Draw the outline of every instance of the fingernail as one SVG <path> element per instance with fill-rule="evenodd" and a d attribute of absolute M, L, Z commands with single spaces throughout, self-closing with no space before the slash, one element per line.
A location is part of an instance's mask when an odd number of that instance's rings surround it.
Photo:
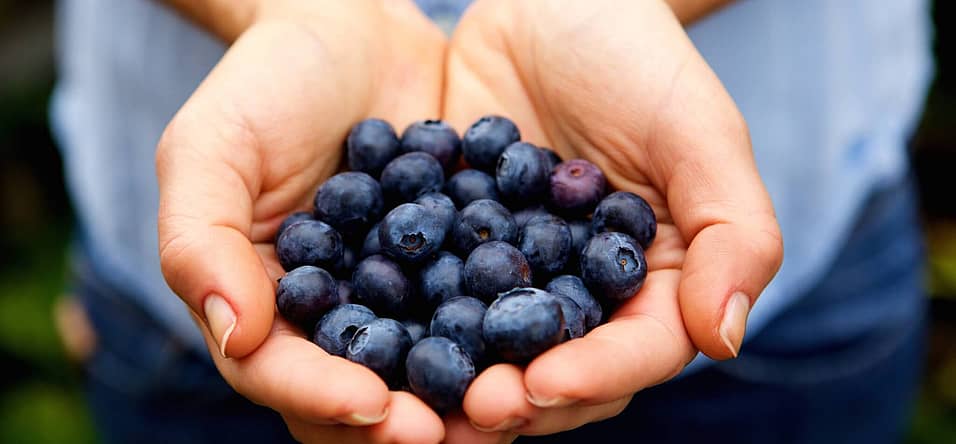
<path fill-rule="evenodd" d="M 719 327 L 718 332 L 725 345 L 735 358 L 737 357 L 744 337 L 747 319 L 750 309 L 750 299 L 743 293 L 738 291 L 733 294 L 726 305 L 722 321 Z"/>
<path fill-rule="evenodd" d="M 525 396 L 528 402 L 537 407 L 542 408 L 549 408 L 564 407 L 573 404 L 575 400 L 562 397 L 546 398 L 541 398 L 533 396 L 533 395 L 529 393 Z"/>
<path fill-rule="evenodd" d="M 230 305 L 220 296 L 215 294 L 211 294 L 205 298 L 203 309 L 208 328 L 219 346 L 219 350 L 223 358 L 227 358 L 226 352 L 226 348 L 231 335 L 236 327 L 237 319 L 235 314 Z"/>
<path fill-rule="evenodd" d="M 388 410 L 387 408 L 380 413 L 380 414 L 373 416 L 362 415 L 357 413 L 353 413 L 347 416 L 342 422 L 351 425 L 360 426 L 364 426 L 378 424 L 385 420 L 388 415 Z"/>
<path fill-rule="evenodd" d="M 492 433 L 509 431 L 523 426 L 528 422 L 522 418 L 509 418 L 494 426 L 489 428 L 481 426 L 473 422 L 470 423 L 476 430 L 487 433 Z"/>

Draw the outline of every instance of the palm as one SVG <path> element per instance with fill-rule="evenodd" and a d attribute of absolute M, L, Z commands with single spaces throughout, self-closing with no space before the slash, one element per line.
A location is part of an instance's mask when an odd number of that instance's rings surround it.
<path fill-rule="evenodd" d="M 703 158 L 725 156 L 752 164 L 745 129 L 733 104 L 662 2 L 642 2 L 631 15 L 617 3 L 604 6 L 578 2 L 507 2 L 492 0 L 478 3 L 461 22 L 449 49 L 444 116 L 461 129 L 485 113 L 498 113 L 515 119 L 526 141 L 553 148 L 565 158 L 582 157 L 602 167 L 613 187 L 638 193 L 652 205 L 660 223 L 656 240 L 647 253 L 649 273 L 643 289 L 614 313 L 609 323 L 590 332 L 585 338 L 566 343 L 540 356 L 525 369 L 500 364 L 479 376 L 466 396 L 465 411 L 473 423 L 490 427 L 514 416 L 527 420 L 520 432 L 533 434 L 555 432 L 618 413 L 634 392 L 674 377 L 697 353 L 691 327 L 700 331 L 710 326 L 691 324 L 682 314 L 681 293 L 691 293 L 706 282 L 718 288 L 726 284 L 710 278 L 722 270 L 709 270 L 695 281 L 686 273 L 708 259 L 687 254 L 693 242 L 705 246 L 724 229 L 699 216 L 712 203 L 711 196 L 687 193 L 689 185 L 709 178 L 699 170 Z M 563 412 L 535 407 L 525 399 L 525 395 L 559 399 L 557 406 L 575 402 Z M 719 188 L 740 186 L 763 190 L 749 177 L 709 185 Z M 726 152 L 699 145 L 710 138 L 716 147 L 731 146 Z M 774 224 L 771 210 L 756 216 Z M 642 30 L 639 37 L 627 38 L 632 29 Z M 714 351 L 710 354 L 725 358 L 731 353 Z M 773 268 L 772 259 L 761 268 Z M 502 395 L 508 387 L 516 393 Z M 608 365 L 610 360 L 624 364 Z"/>

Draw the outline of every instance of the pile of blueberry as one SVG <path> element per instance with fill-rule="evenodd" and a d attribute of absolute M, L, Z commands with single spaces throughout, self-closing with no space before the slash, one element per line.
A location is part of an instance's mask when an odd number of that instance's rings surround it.
<path fill-rule="evenodd" d="M 329 178 L 314 197 L 314 211 L 291 214 L 279 227 L 276 243 L 277 258 L 288 273 L 278 282 L 277 307 L 283 317 L 313 335 L 312 340 L 327 352 L 369 367 L 394 389 L 409 389 L 440 413 L 459 407 L 468 385 L 483 368 L 498 362 L 525 364 L 555 345 L 579 337 L 600 324 L 615 306 L 636 294 L 647 274 L 644 252 L 656 235 L 656 219 L 647 201 L 630 192 L 607 193 L 606 177 L 596 165 L 581 159 L 562 161 L 553 151 L 520 141 L 519 129 L 507 118 L 487 115 L 472 125 L 462 137 L 443 121 L 427 120 L 411 124 L 399 138 L 389 123 L 373 118 L 354 125 L 346 142 L 349 170 Z M 460 169 L 461 156 L 469 167 Z"/>

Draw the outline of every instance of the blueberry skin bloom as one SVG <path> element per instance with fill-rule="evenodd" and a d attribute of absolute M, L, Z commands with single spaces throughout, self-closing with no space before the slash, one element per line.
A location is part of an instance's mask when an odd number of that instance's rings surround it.
<path fill-rule="evenodd" d="M 465 133 L 462 139 L 462 146 L 464 158 L 471 167 L 489 173 L 494 171 L 499 157 L 507 146 L 520 140 L 520 132 L 514 123 L 505 117 L 490 115 L 481 118 L 473 124 Z"/>
<path fill-rule="evenodd" d="M 595 233 L 610 231 L 625 233 L 632 237 L 645 249 L 649 248 L 655 238 L 657 229 L 657 223 L 655 215 L 650 205 L 641 197 L 631 192 L 619 191 L 611 194 L 604 198 L 596 208 L 592 217 L 592 228 Z"/>
<path fill-rule="evenodd" d="M 569 298 L 562 296 L 556 296 L 555 298 L 560 304 L 565 324 L 563 332 L 562 342 L 584 336 L 585 332 L 585 316 L 580 306 L 574 301 Z"/>
<path fill-rule="evenodd" d="M 647 265 L 643 250 L 636 240 L 627 234 L 615 232 L 606 232 L 595 235 L 588 243 L 582 252 L 580 260 L 581 279 L 594 295 L 609 301 L 622 301 L 633 297 L 641 287 L 647 275 Z"/>
<path fill-rule="evenodd" d="M 384 169 L 381 175 L 380 182 L 385 198 L 390 204 L 398 204 L 412 201 L 423 194 L 440 191 L 444 184 L 444 172 L 440 163 L 432 155 L 422 152 L 412 152 L 400 156 L 391 161 Z"/>
<path fill-rule="evenodd" d="M 550 204 L 557 212 L 570 216 L 584 217 L 593 212 L 595 208 L 605 195 L 606 191 L 606 179 L 602 171 L 595 164 L 583 159 L 573 159 L 557 165 L 553 170 L 550 177 Z"/>
<path fill-rule="evenodd" d="M 578 276 L 570 275 L 563 275 L 554 278 L 546 285 L 545 290 L 557 297 L 565 297 L 574 301 L 581 309 L 584 315 L 585 325 L 586 330 L 590 330 L 600 324 L 603 316 L 603 311 L 600 304 L 590 293 L 583 282 Z"/>
<path fill-rule="evenodd" d="M 547 195 L 551 170 L 550 162 L 540 149 L 530 144 L 522 142 L 516 142 L 506 148 L 499 158 L 496 170 L 496 178 L 498 189 L 503 201 L 509 202 L 511 207 L 526 207 L 538 202 L 541 197 Z"/>
<path fill-rule="evenodd" d="M 531 288 L 517 288 L 504 294 L 489 306 L 483 321 L 483 334 L 486 344 L 494 348 L 505 361 L 518 364 L 525 364 L 552 347 L 561 343 L 564 336 L 565 324 L 560 303 L 554 296 L 542 290 Z"/>
<path fill-rule="evenodd" d="M 414 320 L 404 320 L 402 322 L 410 336 L 413 344 L 418 342 L 428 336 L 427 332 L 427 328 L 422 324 Z"/>
<path fill-rule="evenodd" d="M 495 178 L 488 174 L 475 169 L 466 169 L 457 173 L 450 178 L 445 185 L 445 189 L 447 193 L 452 199 L 458 208 L 463 208 L 473 201 L 483 199 L 499 200 L 499 196 L 496 183 Z"/>
<path fill-rule="evenodd" d="M 389 162 L 400 154 L 400 142 L 393 127 L 385 121 L 380 119 L 366 119 L 353 126 L 346 140 L 347 156 L 349 168 L 354 171 L 364 172 L 374 177 L 378 177 Z"/>
<path fill-rule="evenodd" d="M 350 280 L 337 280 L 337 296 L 340 304 L 350 304 L 354 302 L 354 288 Z"/>
<path fill-rule="evenodd" d="M 424 206 L 412 203 L 406 203 L 398 206 L 388 213 L 382 221 L 379 227 L 379 240 L 382 250 L 391 257 L 403 263 L 418 263 L 426 259 L 440 248 L 445 238 L 447 226 L 438 213 L 427 210 Z"/>
<path fill-rule="evenodd" d="M 363 172 L 344 172 L 331 177 L 320 187 L 314 198 L 315 218 L 326 222 L 342 234 L 348 237 L 364 232 L 381 217 L 384 205 L 382 191 L 379 184 L 374 178 Z"/>
<path fill-rule="evenodd" d="M 440 120 L 425 120 L 413 123 L 403 131 L 401 142 L 401 149 L 402 153 L 419 152 L 425 152 L 437 159 L 446 172 L 452 170 L 457 164 L 461 154 L 461 140 L 453 127 Z"/>
<path fill-rule="evenodd" d="M 564 268 L 572 247 L 572 235 L 569 227 L 561 218 L 551 215 L 542 215 L 531 218 L 522 229 L 519 236 L 518 247 L 529 263 L 534 273 L 540 278 L 557 273 Z"/>
<path fill-rule="evenodd" d="M 403 324 L 392 319 L 381 318 L 372 321 L 357 330 L 346 348 L 346 358 L 351 361 L 365 366 L 373 371 L 391 387 L 395 387 L 401 380 L 404 375 L 402 369 L 408 352 L 413 344 L 412 338 Z"/>
<path fill-rule="evenodd" d="M 480 366 L 484 359 L 485 353 L 485 345 L 482 333 L 482 324 L 487 308 L 485 304 L 476 298 L 465 296 L 459 296 L 450 299 L 441 304 L 435 311 L 430 323 L 429 331 L 431 336 L 437 336 L 446 337 L 452 340 L 464 349 L 476 366 Z"/>
<path fill-rule="evenodd" d="M 492 200 L 483 199 L 472 202 L 460 211 L 452 230 L 452 241 L 460 253 L 467 254 L 481 244 L 493 241 L 501 241 L 514 244 L 517 239 L 518 230 L 514 218 L 504 206 Z"/>
<path fill-rule="evenodd" d="M 414 202 L 424 207 L 430 211 L 436 214 L 446 228 L 446 234 L 450 231 L 457 216 L 457 209 L 451 198 L 441 193 L 434 192 L 425 194 L 417 198 Z"/>
<path fill-rule="evenodd" d="M 285 229 L 276 242 L 276 252 L 279 262 L 287 272 L 304 265 L 312 265 L 331 269 L 341 260 L 343 245 L 341 236 L 334 228 L 323 222 L 315 220 L 307 220 L 294 223 Z"/>
<path fill-rule="evenodd" d="M 464 277 L 464 262 L 452 253 L 441 251 L 423 265 L 419 272 L 419 293 L 424 301 L 426 310 L 432 310 L 444 302 L 454 297 L 467 294 Z"/>
<path fill-rule="evenodd" d="M 528 221 L 536 216 L 549 215 L 547 209 L 542 205 L 535 205 L 537 206 L 532 206 L 513 212 L 512 214 L 518 227 L 519 231 L 526 225 Z M 588 229 L 590 229 L 590 224 L 588 224 Z"/>
<path fill-rule="evenodd" d="M 302 266 L 291 271 L 279 280 L 276 296 L 277 309 L 285 319 L 308 332 L 312 331 L 318 321 L 326 312 L 339 304 L 339 300 L 336 280 L 326 271 L 316 266 Z"/>
<path fill-rule="evenodd" d="M 415 344 L 409 352 L 405 363 L 408 382 L 412 392 L 437 412 L 441 414 L 460 407 L 465 393 L 476 375 L 475 367 L 468 355 L 462 348 L 450 339 L 442 337 L 428 337 Z"/>
<path fill-rule="evenodd" d="M 293 213 L 286 217 L 280 225 L 276 233 L 275 237 L 276 241 L 280 235 L 290 226 L 295 223 L 301 221 L 309 220 L 313 220 L 313 216 L 311 212 L 300 211 Z"/>
<path fill-rule="evenodd" d="M 324 315 L 317 324 L 313 338 L 313 342 L 331 355 L 345 357 L 346 349 L 354 334 L 359 328 L 376 319 L 375 314 L 369 309 L 361 305 L 351 304 L 337 306 Z"/>
<path fill-rule="evenodd" d="M 355 293 L 354 298 L 357 302 L 368 307 L 378 314 L 384 316 L 390 315 L 399 317 L 407 312 L 412 304 L 413 293 L 411 284 L 402 271 L 398 264 L 382 255 L 372 255 L 360 262 L 356 267 L 352 281 Z"/>
<path fill-rule="evenodd" d="M 499 294 L 520 287 L 529 287 L 532 282 L 532 272 L 527 260 L 519 250 L 507 243 L 500 241 L 494 241 L 480 245 L 469 255 L 465 263 L 464 271 L 465 281 L 471 295 L 484 301 L 489 302 L 495 300 Z"/>
<path fill-rule="evenodd" d="M 362 259 L 375 254 L 380 254 L 382 251 L 381 245 L 379 241 L 379 234 L 380 222 L 372 226 L 369 230 L 363 242 L 359 258 Z"/>

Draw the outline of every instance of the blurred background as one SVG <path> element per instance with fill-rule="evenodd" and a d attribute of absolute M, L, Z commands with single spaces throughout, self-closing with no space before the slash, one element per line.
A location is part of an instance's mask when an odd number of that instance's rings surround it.
<path fill-rule="evenodd" d="M 71 209 L 64 189 L 59 157 L 47 127 L 47 105 L 54 81 L 51 0 L 0 0 L 0 371 L 6 377 L 0 378 L 0 443 L 91 443 L 97 441 L 83 399 L 81 370 L 67 356 L 55 326 L 56 302 L 65 290 L 65 258 L 72 227 Z M 930 266 L 926 278 L 931 292 L 932 318 L 932 339 L 919 403 L 910 428 L 908 443 L 956 442 L 956 342 L 949 339 L 956 337 L 956 197 L 952 171 L 956 168 L 956 32 L 946 26 L 956 12 L 953 2 L 935 1 L 937 75 L 920 128 L 913 141 L 912 154 L 920 184 Z"/>

